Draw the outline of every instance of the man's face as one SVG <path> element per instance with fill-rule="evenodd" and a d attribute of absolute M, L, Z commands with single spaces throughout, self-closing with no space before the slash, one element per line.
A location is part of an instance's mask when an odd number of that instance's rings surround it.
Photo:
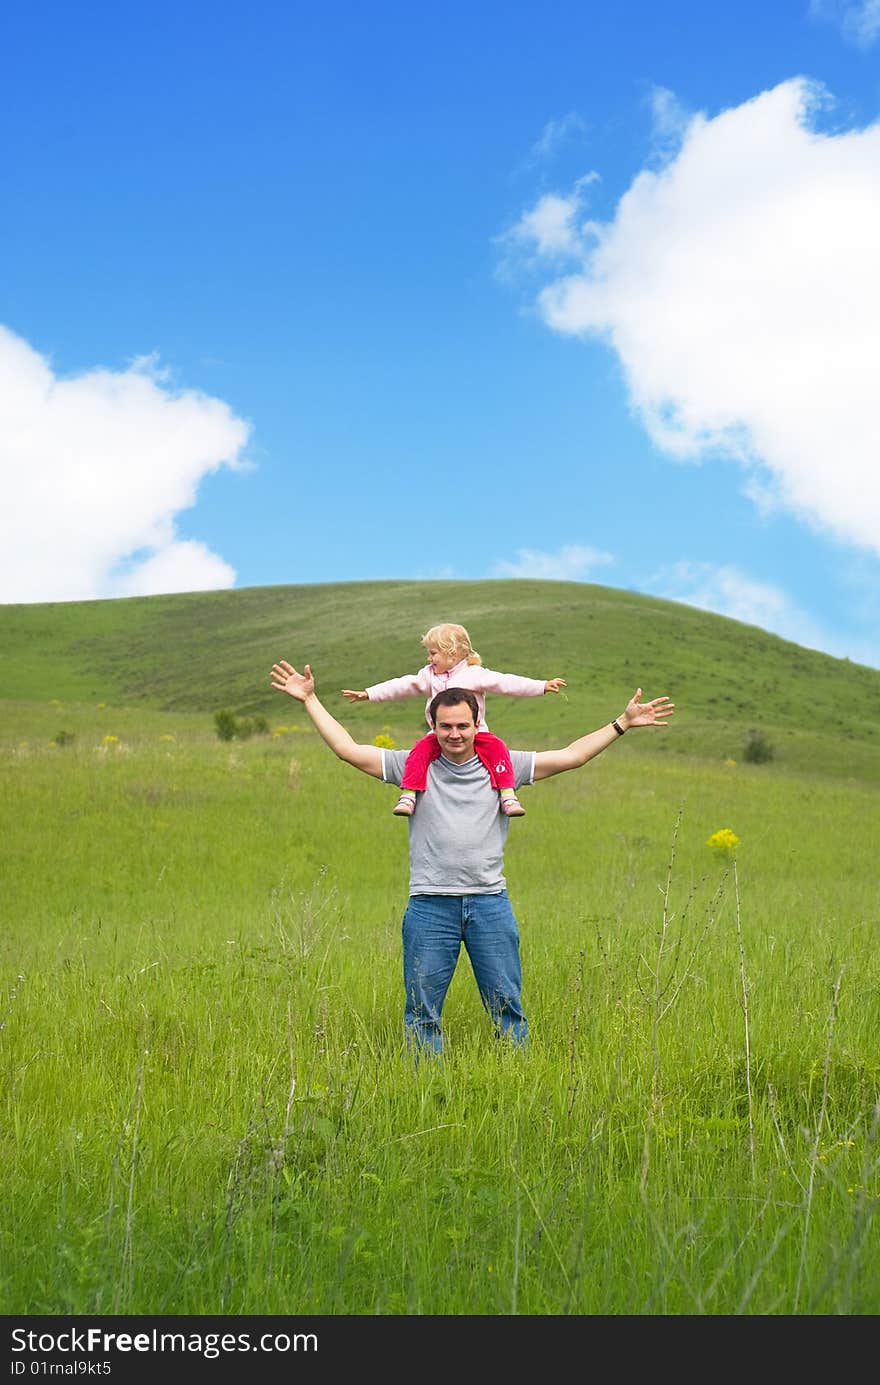
<path fill-rule="evenodd" d="M 473 756 L 476 728 L 470 707 L 465 702 L 451 706 L 439 706 L 436 713 L 435 729 L 442 755 L 456 763 L 462 763 Z"/>

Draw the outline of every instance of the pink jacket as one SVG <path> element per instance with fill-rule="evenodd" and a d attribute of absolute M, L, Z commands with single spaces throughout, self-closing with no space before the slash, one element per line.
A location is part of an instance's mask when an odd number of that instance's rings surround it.
<path fill-rule="evenodd" d="M 485 692 L 493 692 L 512 696 L 533 697 L 544 695 L 546 681 L 492 670 L 479 665 L 470 665 L 464 659 L 443 674 L 435 674 L 429 663 L 417 673 L 390 679 L 366 688 L 369 701 L 374 702 L 399 699 L 420 694 L 426 696 L 425 713 L 429 727 L 428 707 L 435 694 L 449 687 L 459 687 L 471 690 L 476 695 L 479 709 L 478 731 L 488 730 L 485 718 Z"/>

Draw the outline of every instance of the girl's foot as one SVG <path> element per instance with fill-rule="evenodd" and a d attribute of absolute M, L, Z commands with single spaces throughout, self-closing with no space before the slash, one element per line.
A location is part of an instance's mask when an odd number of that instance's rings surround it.
<path fill-rule="evenodd" d="M 415 807 L 415 794 L 411 791 L 405 791 L 401 795 L 393 811 L 394 815 L 409 816 L 413 814 Z"/>
<path fill-rule="evenodd" d="M 525 815 L 525 810 L 512 790 L 510 793 L 502 793 L 500 803 L 501 810 L 507 817 L 516 817 Z"/>

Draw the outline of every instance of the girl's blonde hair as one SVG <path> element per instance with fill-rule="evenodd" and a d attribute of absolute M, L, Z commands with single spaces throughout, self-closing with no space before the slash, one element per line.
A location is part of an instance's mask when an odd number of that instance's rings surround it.
<path fill-rule="evenodd" d="M 457 655 L 457 662 L 464 658 L 469 665 L 481 665 L 482 661 L 480 654 L 472 647 L 468 632 L 462 625 L 453 623 L 441 623 L 430 628 L 421 638 L 421 644 L 426 648 L 431 646 L 448 655 Z"/>

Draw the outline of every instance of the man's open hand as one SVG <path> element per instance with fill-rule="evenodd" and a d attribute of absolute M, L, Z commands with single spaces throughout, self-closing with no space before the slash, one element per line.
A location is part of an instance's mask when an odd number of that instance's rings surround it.
<path fill-rule="evenodd" d="M 315 683 L 309 664 L 304 664 L 304 672 L 300 673 L 288 662 L 282 660 L 273 665 L 271 672 L 272 688 L 286 693 L 297 700 L 304 702 L 315 690 Z"/>
<path fill-rule="evenodd" d="M 628 703 L 623 718 L 618 719 L 625 721 L 625 728 L 654 725 L 661 726 L 668 724 L 668 718 L 674 713 L 675 707 L 667 696 L 658 697 L 646 703 L 641 704 L 642 689 L 638 688 Z"/>

